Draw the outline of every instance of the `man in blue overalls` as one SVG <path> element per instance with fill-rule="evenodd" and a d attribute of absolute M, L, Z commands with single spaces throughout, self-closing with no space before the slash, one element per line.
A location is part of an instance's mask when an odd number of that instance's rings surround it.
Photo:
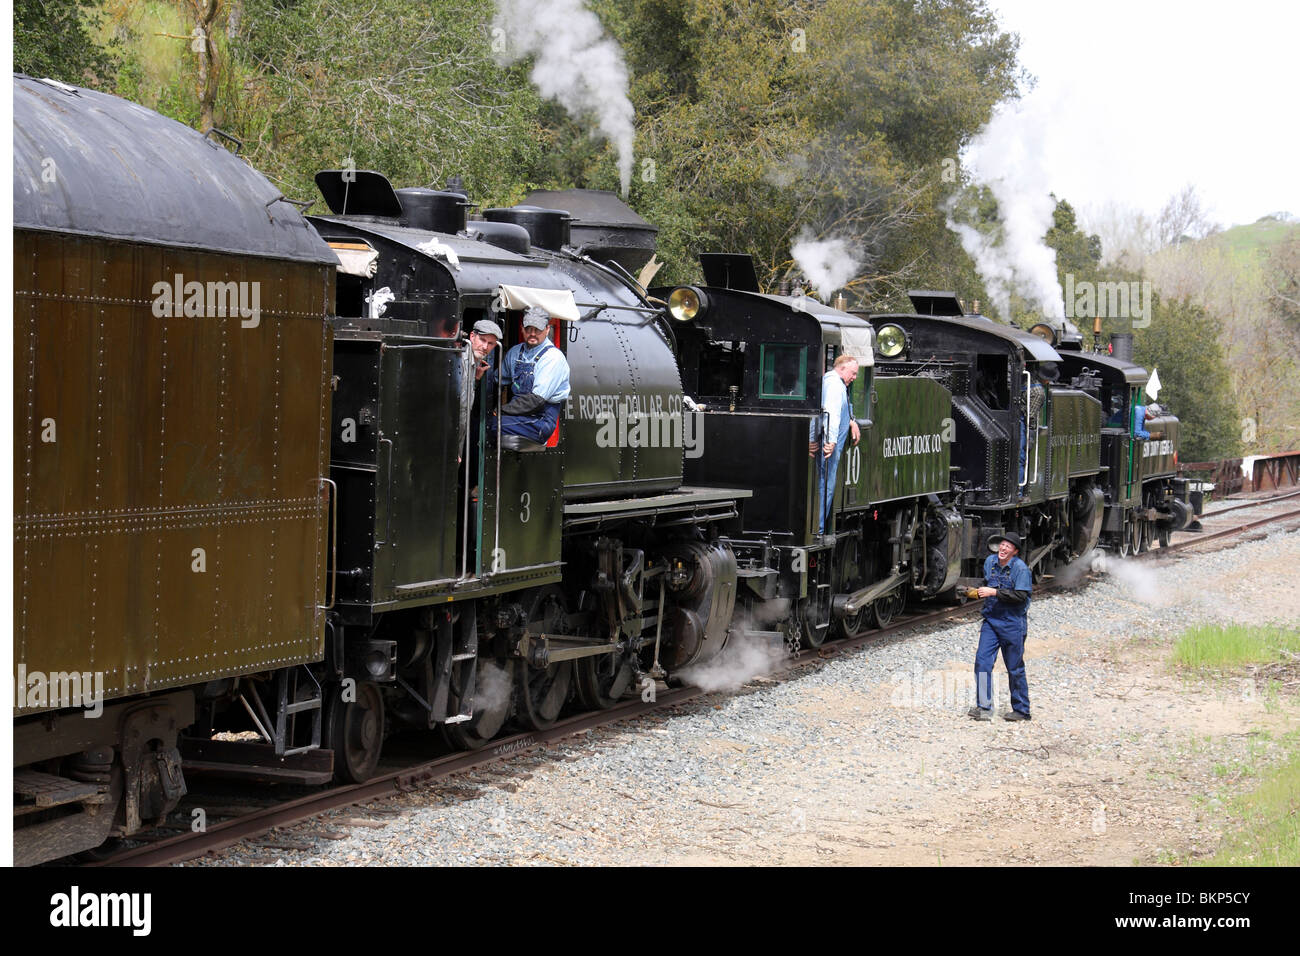
<path fill-rule="evenodd" d="M 502 384 L 511 387 L 511 400 L 502 406 L 501 431 L 503 435 L 516 435 L 538 443 L 545 443 L 556 428 L 562 404 L 570 396 L 570 369 L 564 354 L 547 339 L 550 317 L 546 310 L 533 306 L 525 314 L 522 321 L 523 342 L 510 349 L 502 363 Z"/>
<path fill-rule="evenodd" d="M 1027 565 L 1018 557 L 1021 541 L 1018 534 L 1009 532 L 993 541 L 998 544 L 998 553 L 987 557 L 984 567 L 986 586 L 978 588 L 977 596 L 985 599 L 982 613 L 984 617 L 975 662 L 977 705 L 969 711 L 969 716 L 978 720 L 990 720 L 992 711 L 992 671 L 1000 647 L 1008 674 L 1012 709 L 1002 716 L 1009 721 L 1030 720 L 1030 706 L 1023 658 L 1032 583 L 1032 575 Z"/>
<path fill-rule="evenodd" d="M 817 455 L 819 446 L 816 440 L 817 419 L 810 424 L 810 455 L 817 460 L 817 475 L 820 503 L 817 533 L 823 534 L 832 509 L 838 464 L 847 438 L 851 435 L 855 445 L 860 439 L 860 429 L 853 417 L 847 388 L 855 381 L 859 370 L 858 360 L 847 354 L 842 354 L 836 358 L 833 369 L 824 374 L 822 388 L 822 407 L 828 417 L 827 430 L 820 448 L 822 455 Z"/>

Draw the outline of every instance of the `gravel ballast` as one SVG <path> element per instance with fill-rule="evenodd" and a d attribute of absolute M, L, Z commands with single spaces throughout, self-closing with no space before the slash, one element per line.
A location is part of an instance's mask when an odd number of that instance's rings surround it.
<path fill-rule="evenodd" d="M 1237 547 L 1152 563 L 1115 563 L 1083 589 L 1037 597 L 1032 604 L 1026 657 L 1033 721 L 1024 723 L 970 721 L 978 618 L 868 643 L 773 678 L 753 677 L 732 694 L 717 693 L 611 729 L 593 731 L 498 765 L 363 807 L 337 811 L 226 850 L 190 865 L 804 864 L 1154 863 L 1212 853 L 1221 835 L 1220 803 L 1235 785 L 1229 768 L 1269 754 L 1269 740 L 1296 726 L 1295 697 L 1266 693 L 1246 677 L 1186 681 L 1166 663 L 1172 639 L 1189 625 L 1209 621 L 1294 624 L 1300 617 L 1292 570 L 1300 564 L 1300 533 L 1279 531 Z M 1006 675 L 998 661 L 998 710 L 1007 707 Z"/>

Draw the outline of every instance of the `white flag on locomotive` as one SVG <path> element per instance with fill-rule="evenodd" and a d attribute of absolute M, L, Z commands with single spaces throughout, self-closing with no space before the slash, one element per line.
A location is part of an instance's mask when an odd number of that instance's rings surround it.
<path fill-rule="evenodd" d="M 1144 388 L 1145 393 L 1150 397 L 1152 401 L 1157 400 L 1159 391 L 1162 387 L 1158 376 L 1158 370 L 1153 368 L 1150 378 Z"/>
<path fill-rule="evenodd" d="M 541 289 L 501 284 L 498 288 L 498 293 L 492 307 L 499 310 L 525 310 L 531 307 L 538 307 L 546 311 L 551 317 L 574 322 L 579 321 L 581 317 L 572 292 L 566 289 Z"/>

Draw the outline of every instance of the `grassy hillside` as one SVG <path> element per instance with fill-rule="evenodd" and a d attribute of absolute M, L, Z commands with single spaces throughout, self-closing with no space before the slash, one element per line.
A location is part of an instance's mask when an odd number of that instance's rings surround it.
<path fill-rule="evenodd" d="M 1300 235 L 1300 222 L 1285 222 L 1269 218 L 1264 218 L 1251 224 L 1235 226 L 1206 240 L 1220 244 L 1234 255 L 1251 255 L 1270 252 L 1290 237 Z"/>

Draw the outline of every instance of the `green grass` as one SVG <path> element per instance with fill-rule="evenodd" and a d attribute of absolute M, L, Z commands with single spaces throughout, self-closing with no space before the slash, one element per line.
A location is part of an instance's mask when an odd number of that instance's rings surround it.
<path fill-rule="evenodd" d="M 1172 651 L 1172 661 L 1175 667 L 1196 671 L 1229 671 L 1253 665 L 1263 665 L 1294 662 L 1300 654 L 1300 631 L 1274 626 L 1257 627 L 1238 625 L 1199 625 L 1188 629 L 1177 640 Z"/>
<path fill-rule="evenodd" d="M 1236 256 L 1258 255 L 1269 252 L 1300 231 L 1300 224 L 1265 219 L 1254 223 L 1235 226 L 1211 238 L 1211 241 L 1221 244 Z"/>
<path fill-rule="evenodd" d="M 1285 762 L 1263 774 L 1263 778 L 1255 790 L 1233 798 L 1227 806 L 1228 817 L 1238 825 L 1226 835 L 1218 852 L 1213 857 L 1197 862 L 1207 866 L 1300 866 L 1300 740 L 1293 734 L 1287 737 L 1288 752 Z"/>

